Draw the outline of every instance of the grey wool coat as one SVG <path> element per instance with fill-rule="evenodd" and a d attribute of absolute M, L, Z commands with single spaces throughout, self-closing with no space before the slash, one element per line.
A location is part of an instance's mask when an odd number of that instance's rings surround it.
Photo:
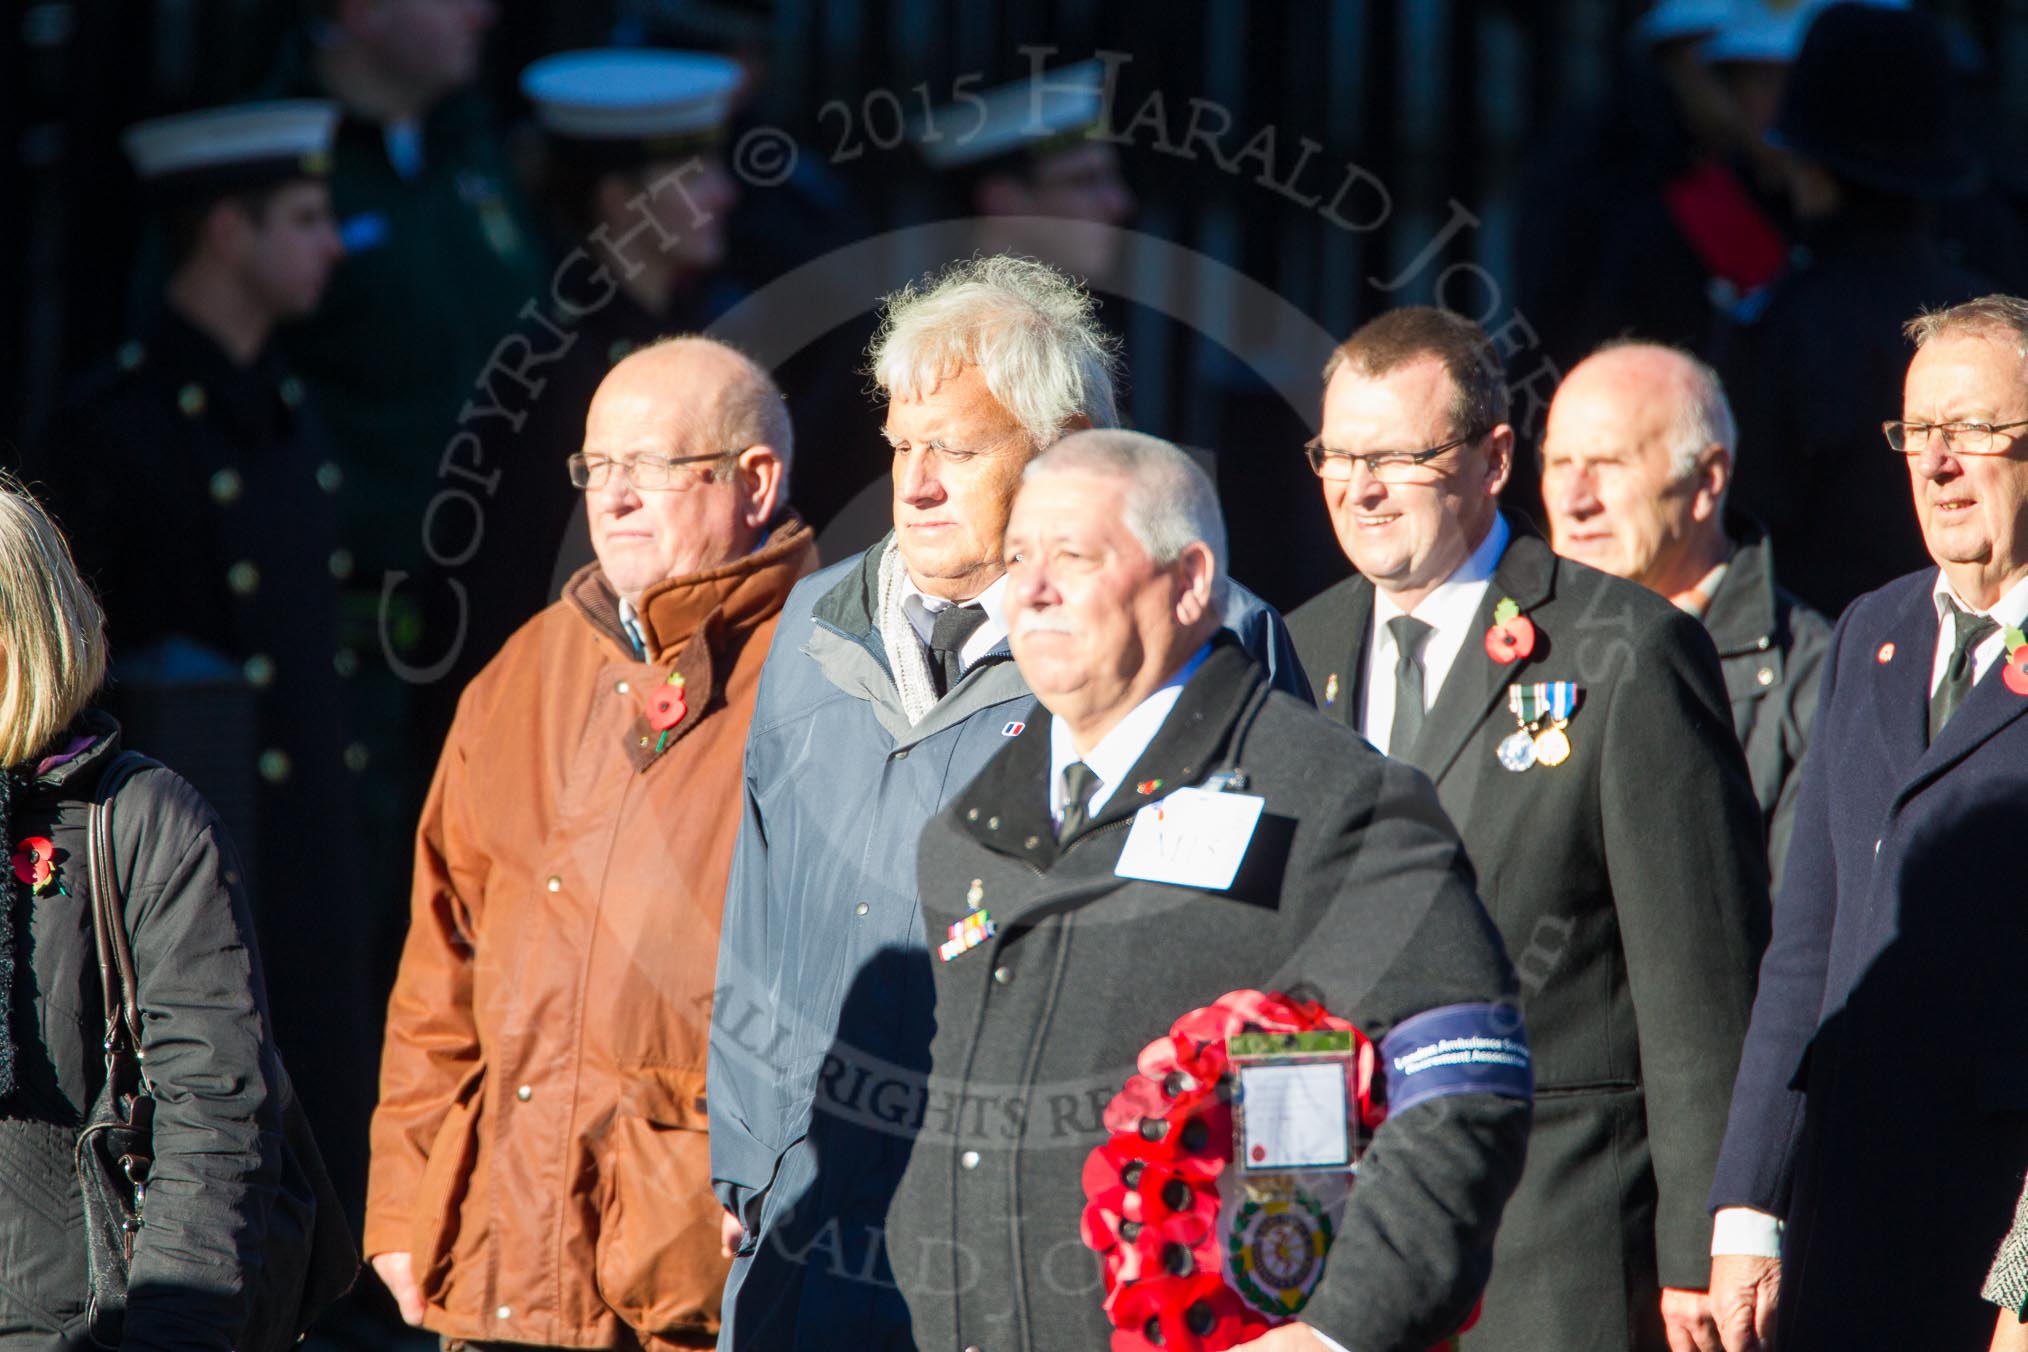
<path fill-rule="evenodd" d="M 1746 756 L 1751 784 L 1765 824 L 1771 871 L 1771 892 L 1779 887 L 1801 786 L 1801 765 L 1816 715 L 1831 630 L 1829 621 L 1778 585 L 1771 549 L 1763 529 L 1751 519 L 1736 513 L 1727 524 L 1736 549 L 1702 619 L 1717 649 L 1735 730 Z"/>
<path fill-rule="evenodd" d="M 721 932 L 707 1091 L 714 1192 L 744 1220 L 748 1237 L 727 1281 L 719 1345 L 738 1349 L 832 1347 L 832 1309 L 857 1299 L 863 1271 L 878 1275 L 880 1259 L 850 1220 L 862 1209 L 852 1181 L 818 1162 L 861 1147 L 848 1124 L 813 1113 L 820 1079 L 841 1073 L 840 1047 L 878 1059 L 904 1056 L 928 1007 L 931 957 L 916 896 L 916 846 L 924 824 L 1034 717 L 1034 700 L 1004 644 L 974 664 L 919 724 L 907 723 L 874 618 L 882 540 L 867 551 L 802 580 L 786 601 L 761 679 L 746 752 L 743 817 L 730 872 Z M 1273 609 L 1233 584 L 1226 601 L 1227 629 L 1293 693 L 1308 694 L 1285 629 Z M 812 1249 L 835 1260 L 781 1265 L 765 1255 Z"/>
<path fill-rule="evenodd" d="M 914 1111 L 888 1127 L 899 1176 L 886 1208 L 874 1207 L 909 1322 L 906 1331 L 850 1330 L 839 1345 L 1042 1352 L 1107 1345 L 1099 1260 L 1079 1243 L 1080 1172 L 1088 1152 L 1108 1138 L 1098 1110 L 1134 1071 L 1138 1053 L 1181 1015 L 1239 987 L 1305 993 L 1380 1041 L 1413 1014 L 1474 1003 L 1521 1041 L 1510 968 L 1453 831 L 1421 774 L 1388 761 L 1299 701 L 1275 693 L 1236 645 L 1217 644 L 1119 790 L 1060 847 L 1049 826 L 1049 716 L 1040 713 L 925 830 L 918 865 L 926 928 L 935 940 L 971 909 L 974 881 L 998 928 L 996 938 L 933 969 L 934 1023 L 917 1026 L 904 1066 L 925 1072 Z M 1514 1097 L 1476 1090 L 1408 1105 L 1376 1131 L 1305 1320 L 1355 1352 L 1423 1352 L 1465 1318 L 1485 1281 L 1502 1206 L 1522 1171 L 1530 1111 L 1525 1082 Z M 1234 884 L 1222 892 L 1120 878 L 1114 873 L 1136 811 L 1165 793 L 1233 768 L 1266 804 Z M 872 1090 L 857 1099 L 884 1123 Z"/>
<path fill-rule="evenodd" d="M 1698 621 L 1642 587 L 1556 557 L 1541 538 L 1518 529 L 1497 565 L 1472 633 L 1454 662 L 1415 744 L 1395 752 L 1431 777 L 1477 871 L 1480 894 L 1514 957 L 1535 1057 L 1537 1100 L 1528 1169 L 1502 1226 L 1482 1321 L 1463 1340 L 1467 1351 L 1663 1352 L 1659 1289 L 1707 1285 L 1710 1224 L 1707 1203 L 1769 920 L 1763 826 L 1732 724 L 1713 642 Z M 1290 623 L 1313 684 L 1336 696 L 1324 712 L 1355 727 L 1375 592 L 1356 576 L 1298 609 Z M 1503 769 L 1495 748 L 1518 728 L 1507 693 L 1516 684 L 1575 680 L 1583 694 L 1568 727 L 1570 759 L 1516 773 Z M 1511 598 L 1536 627 L 1534 653 L 1507 666 L 1492 662 L 1479 639 L 1502 597 Z"/>

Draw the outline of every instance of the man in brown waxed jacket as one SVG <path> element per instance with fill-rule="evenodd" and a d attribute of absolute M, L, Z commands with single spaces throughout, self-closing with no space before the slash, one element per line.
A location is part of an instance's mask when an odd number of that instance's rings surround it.
<path fill-rule="evenodd" d="M 650 346 L 619 364 L 599 388 L 568 472 L 583 490 L 597 562 L 574 575 L 560 598 L 518 631 L 464 693 L 418 831 L 412 924 L 389 1011 L 364 1247 L 407 1319 L 468 1345 L 646 1349 L 712 1346 L 726 1267 L 706 1148 L 705 1053 L 724 884 L 741 805 L 742 754 L 760 672 L 784 597 L 817 562 L 811 531 L 785 506 L 792 434 L 780 393 L 766 373 L 732 349 L 698 337 Z"/>

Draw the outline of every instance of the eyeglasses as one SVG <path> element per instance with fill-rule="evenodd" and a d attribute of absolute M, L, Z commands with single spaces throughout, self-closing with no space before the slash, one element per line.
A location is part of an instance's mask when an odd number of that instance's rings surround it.
<path fill-rule="evenodd" d="M 1996 434 L 2027 426 L 2028 419 L 1998 424 L 1980 421 L 1963 421 L 1944 423 L 1918 423 L 1895 420 L 1882 423 L 1882 429 L 1891 450 L 1905 455 L 1922 453 L 1932 436 L 1940 436 L 1946 452 L 1959 455 L 2003 454 L 2005 446 L 1995 447 L 1994 438 Z"/>
<path fill-rule="evenodd" d="M 1303 447 L 1314 472 L 1322 479 L 1335 482 L 1350 481 L 1355 464 L 1362 464 L 1376 481 L 1387 484 L 1435 483 L 1442 477 L 1441 469 L 1429 463 L 1447 452 L 1479 440 L 1492 429 L 1484 429 L 1419 452 L 1388 451 L 1360 455 L 1324 448 L 1315 437 Z"/>
<path fill-rule="evenodd" d="M 646 491 L 671 489 L 683 492 L 700 481 L 696 475 L 676 473 L 676 467 L 681 465 L 723 461 L 737 455 L 739 451 L 725 451 L 702 455 L 669 458 L 643 454 L 616 460 L 602 455 L 572 454 L 567 459 L 570 482 L 579 489 L 604 487 L 616 467 L 636 489 Z"/>

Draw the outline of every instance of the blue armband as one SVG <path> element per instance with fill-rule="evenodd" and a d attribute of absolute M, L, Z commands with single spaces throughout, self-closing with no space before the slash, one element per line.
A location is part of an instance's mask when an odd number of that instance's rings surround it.
<path fill-rule="evenodd" d="M 1532 1058 L 1518 1007 L 1511 1004 L 1475 1003 L 1441 1007 L 1418 1014 L 1397 1025 L 1379 1044 L 1390 1116 L 1429 1099 L 1455 1094 L 1490 1094 L 1529 1101 L 1533 1093 Z"/>

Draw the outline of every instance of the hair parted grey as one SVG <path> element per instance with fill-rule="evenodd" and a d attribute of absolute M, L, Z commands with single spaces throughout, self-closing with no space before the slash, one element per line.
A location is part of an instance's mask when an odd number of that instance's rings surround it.
<path fill-rule="evenodd" d="M 1949 335 L 1990 336 L 1996 333 L 2007 335 L 2015 345 L 2016 354 L 2028 359 L 2028 299 L 1994 293 L 1955 305 L 1921 312 L 1904 324 L 1904 335 L 1919 349 L 1934 339 Z"/>
<path fill-rule="evenodd" d="M 869 350 L 869 374 L 888 399 L 918 399 L 968 366 L 978 366 L 992 395 L 1018 421 L 1037 450 L 1051 444 L 1079 416 L 1099 428 L 1117 425 L 1115 386 L 1119 365 L 1118 340 L 1099 326 L 1095 297 L 1068 275 L 1036 260 L 1004 254 L 964 259 L 883 299 L 881 324 Z"/>
<path fill-rule="evenodd" d="M 1223 605 L 1227 565 L 1227 537 L 1222 512 L 1211 480 L 1189 455 L 1171 443 L 1143 433 L 1120 429 L 1087 429 L 1063 437 L 1024 468 L 1023 483 L 1051 474 L 1081 473 L 1111 476 L 1126 481 L 1122 518 L 1129 531 L 1158 566 L 1173 564 L 1190 544 L 1202 542 L 1213 556 L 1213 603 Z"/>

